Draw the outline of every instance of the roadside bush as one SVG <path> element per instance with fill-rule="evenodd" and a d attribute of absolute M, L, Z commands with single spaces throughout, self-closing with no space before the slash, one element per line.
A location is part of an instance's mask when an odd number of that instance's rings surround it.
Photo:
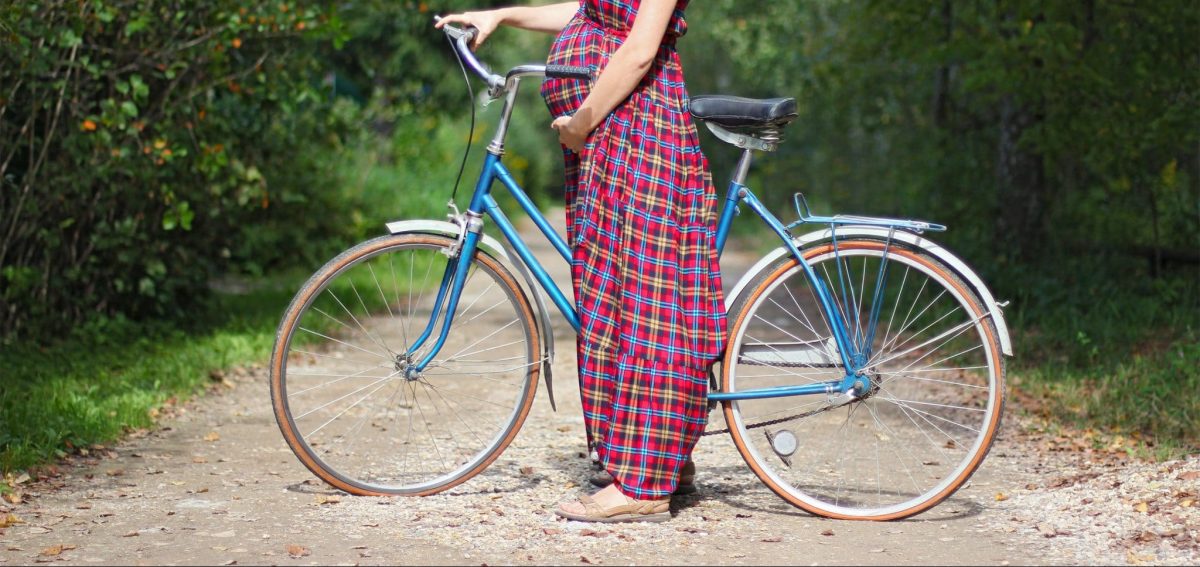
<path fill-rule="evenodd" d="M 210 277 L 228 271 L 262 272 L 280 259 L 326 255 L 319 243 L 336 241 L 349 206 L 336 192 L 335 152 L 356 109 L 323 93 L 315 46 L 338 35 L 338 18 L 313 4 L 292 1 L 92 0 L 76 2 L 5 2 L 0 13 L 0 337 L 46 336 L 98 315 L 158 316 L 183 314 L 203 294 Z"/>

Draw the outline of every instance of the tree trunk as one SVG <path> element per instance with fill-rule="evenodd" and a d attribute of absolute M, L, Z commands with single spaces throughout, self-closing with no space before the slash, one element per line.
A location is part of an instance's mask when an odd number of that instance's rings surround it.
<path fill-rule="evenodd" d="M 948 61 L 939 66 L 935 79 L 935 89 L 933 105 L 933 113 L 934 125 L 939 128 L 945 128 L 947 124 L 951 67 Z M 953 29 L 953 16 L 951 0 L 943 0 L 940 12 L 943 28 L 942 44 L 947 44 L 951 41 Z"/>
<path fill-rule="evenodd" d="M 1003 98 L 1000 108 L 1000 124 L 996 170 L 997 203 L 998 209 L 995 227 L 995 243 L 1001 248 L 996 252 L 1015 260 L 1023 260 L 1034 256 L 1037 249 L 1045 244 L 1045 233 L 1043 219 L 1046 207 L 1045 174 L 1042 156 L 1018 145 L 1023 133 L 1036 123 L 1038 119 L 1035 113 L 1017 103 L 1011 94 Z"/>

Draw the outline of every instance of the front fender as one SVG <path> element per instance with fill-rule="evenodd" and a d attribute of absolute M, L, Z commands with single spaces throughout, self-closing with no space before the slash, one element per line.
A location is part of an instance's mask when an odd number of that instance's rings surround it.
<path fill-rule="evenodd" d="M 545 378 L 546 389 L 552 408 L 556 411 L 556 406 L 553 389 L 552 366 L 554 355 L 553 335 L 546 306 L 538 287 L 523 263 L 508 252 L 508 248 L 492 237 L 481 233 L 478 245 L 485 252 L 515 267 L 524 279 L 528 289 L 533 293 L 538 316 L 537 324 L 541 341 L 542 374 Z M 415 233 L 442 235 L 457 238 L 461 230 L 459 226 L 448 221 L 428 220 L 407 220 L 390 222 L 386 225 L 390 234 Z"/>
<path fill-rule="evenodd" d="M 1001 307 L 978 275 L 962 260 L 938 244 L 915 233 L 885 228 L 860 226 L 842 226 L 835 229 L 838 239 L 861 237 L 879 240 L 892 239 L 929 253 L 943 262 L 968 283 L 983 302 L 989 311 L 995 325 L 1001 345 L 1001 350 L 1005 355 L 1012 356 L 1011 341 Z M 786 246 L 780 246 L 765 256 L 749 269 L 726 296 L 726 309 L 732 308 L 755 275 L 790 252 Z M 834 229 L 823 229 L 792 238 L 794 245 L 801 250 L 808 246 L 833 239 Z"/>

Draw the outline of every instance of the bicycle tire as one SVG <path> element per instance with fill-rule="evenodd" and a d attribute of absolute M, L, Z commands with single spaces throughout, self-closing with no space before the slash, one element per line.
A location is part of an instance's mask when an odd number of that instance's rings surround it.
<path fill-rule="evenodd" d="M 295 295 L 280 324 L 270 366 L 271 397 L 277 423 L 290 449 L 311 472 L 333 487 L 357 495 L 427 495 L 449 489 L 480 473 L 510 445 L 530 411 L 540 373 L 539 338 L 534 312 L 522 287 L 503 264 L 482 250 L 475 253 L 446 344 L 417 380 L 405 379 L 406 364 L 419 359 L 437 336 L 436 331 L 415 356 L 405 354 L 429 319 L 454 238 L 432 234 L 415 233 L 377 237 L 345 251 L 316 272 Z"/>
<path fill-rule="evenodd" d="M 996 330 L 986 307 L 974 291 L 938 259 L 919 249 L 891 241 L 855 239 L 819 245 L 803 252 L 806 261 L 823 277 L 852 336 L 862 345 L 871 337 L 871 375 L 880 388 L 864 399 L 812 396 L 742 400 L 723 403 L 723 412 L 738 451 L 756 475 L 777 495 L 810 513 L 830 518 L 879 521 L 905 518 L 931 509 L 964 485 L 982 462 L 995 438 L 1003 413 L 1005 365 Z M 723 392 L 841 379 L 846 372 L 809 279 L 795 258 L 787 256 L 761 270 L 730 311 L 730 341 L 722 367 L 720 387 Z M 876 303 L 881 304 L 873 326 L 870 314 Z M 906 302 L 920 279 L 921 289 Z M 914 363 L 933 361 L 912 371 Z"/>

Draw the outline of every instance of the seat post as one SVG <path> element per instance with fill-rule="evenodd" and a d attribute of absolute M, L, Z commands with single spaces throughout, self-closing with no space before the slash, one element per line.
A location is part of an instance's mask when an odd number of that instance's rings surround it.
<path fill-rule="evenodd" d="M 752 159 L 753 150 L 749 148 L 745 148 L 743 153 L 736 167 L 732 182 L 738 186 L 745 186 L 745 182 Z"/>

